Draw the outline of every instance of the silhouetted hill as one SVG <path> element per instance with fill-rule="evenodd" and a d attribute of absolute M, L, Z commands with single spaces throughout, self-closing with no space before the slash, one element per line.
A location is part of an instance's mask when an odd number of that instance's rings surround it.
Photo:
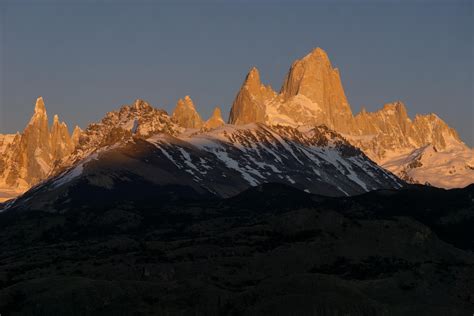
<path fill-rule="evenodd" d="M 312 195 L 282 184 L 263 184 L 226 199 L 168 199 L 180 188 L 167 190 L 166 199 L 150 194 L 124 195 L 127 199 L 114 204 L 81 204 L 67 207 L 65 212 L 46 212 L 39 210 L 7 211 L 0 214 L 0 310 L 7 315 L 147 315 L 153 314 L 184 315 L 286 315 L 290 314 L 309 315 L 466 315 L 474 310 L 474 257 L 472 250 L 473 187 L 449 191 L 420 186 L 397 191 L 385 190 L 348 198 L 331 198 Z"/>

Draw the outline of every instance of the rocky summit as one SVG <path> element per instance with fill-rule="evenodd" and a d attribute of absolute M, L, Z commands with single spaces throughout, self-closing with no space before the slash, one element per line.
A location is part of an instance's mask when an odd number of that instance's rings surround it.
<path fill-rule="evenodd" d="M 173 112 L 172 119 L 179 125 L 185 128 L 201 128 L 203 124 L 203 121 L 200 116 L 196 110 L 192 100 L 188 95 L 183 99 L 179 99 Z"/>
<path fill-rule="evenodd" d="M 215 107 L 211 116 L 204 124 L 203 126 L 208 129 L 213 129 L 224 125 L 225 123 L 222 117 L 221 109 L 219 107 Z"/>
<path fill-rule="evenodd" d="M 287 125 L 292 126 L 315 125 L 324 125 L 340 133 L 350 142 L 361 149 L 373 160 L 410 182 L 428 184 L 443 187 L 463 187 L 474 182 L 474 151 L 463 143 L 456 131 L 435 114 L 417 115 L 412 120 L 408 115 L 404 104 L 399 101 L 387 104 L 379 111 L 369 113 L 365 110 L 354 116 L 345 95 L 338 68 L 333 68 L 326 52 L 318 47 L 292 65 L 278 94 L 272 88 L 261 83 L 259 71 L 253 67 L 248 74 L 233 103 L 228 123 L 241 125 L 256 122 L 262 122 L 268 125 Z M 435 147 L 438 158 L 430 159 L 430 165 L 424 165 L 423 171 L 415 168 L 400 168 L 396 161 L 408 161 L 415 151 L 429 145 Z M 438 169 L 446 164 L 445 159 L 456 159 L 456 167 L 442 173 L 425 171 Z M 466 159 L 459 159 L 459 157 L 469 157 Z M 442 154 L 449 151 L 450 155 Z"/>
<path fill-rule="evenodd" d="M 256 122 L 265 122 L 266 107 L 265 105 L 268 101 L 273 99 L 276 95 L 270 86 L 264 86 L 261 82 L 259 72 L 255 67 L 250 70 L 232 105 L 228 122 L 231 124 L 241 125 Z"/>
<path fill-rule="evenodd" d="M 74 144 L 71 138 L 65 123 L 59 121 L 59 117 L 55 114 L 51 128 L 49 127 L 47 114 L 43 98 L 39 97 L 36 101 L 34 113 L 30 121 L 23 131 L 12 137 L 4 136 L 1 148 L 0 165 L 0 188 L 8 188 L 14 191 L 21 192 L 43 180 L 49 175 L 55 161 L 69 155 L 74 149 Z"/>

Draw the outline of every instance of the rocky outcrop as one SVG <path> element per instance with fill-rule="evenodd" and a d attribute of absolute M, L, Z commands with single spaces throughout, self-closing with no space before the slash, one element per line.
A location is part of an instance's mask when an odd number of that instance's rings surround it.
<path fill-rule="evenodd" d="M 51 176 L 56 175 L 66 168 L 83 159 L 102 148 L 131 141 L 136 138 L 145 138 L 160 132 L 170 135 L 174 135 L 182 129 L 173 122 L 165 111 L 153 108 L 145 101 L 138 99 L 131 105 L 122 106 L 119 110 L 107 113 L 100 122 L 90 124 L 85 131 L 76 126 L 71 137 L 65 123 L 60 121 L 58 115 L 54 116 L 51 129 L 48 125 L 48 118 L 43 100 L 40 96 L 36 102 L 34 114 L 29 123 L 21 134 L 11 135 L 0 135 L 0 194 L 7 192 L 10 198 L 23 192 L 39 182 Z M 183 101 L 188 104 L 193 102 L 188 98 Z"/>
<path fill-rule="evenodd" d="M 279 94 L 275 93 L 271 87 L 263 85 L 260 81 L 260 76 L 257 68 L 252 68 L 237 95 L 230 112 L 229 123 L 241 125 L 256 122 L 265 122 L 269 124 L 300 125 L 306 124 L 317 125 L 324 125 L 343 132 L 349 129 L 351 125 L 352 113 L 343 89 L 338 70 L 333 68 L 326 53 L 321 48 L 317 48 L 300 60 L 295 61 L 289 70 Z"/>
<path fill-rule="evenodd" d="M 248 74 L 233 103 L 228 122 L 232 124 L 240 125 L 257 122 L 264 122 L 266 114 L 266 105 L 270 102 L 277 96 L 270 86 L 266 86 L 261 83 L 259 72 L 254 66 Z"/>
<path fill-rule="evenodd" d="M 176 123 L 174 123 L 166 111 L 152 107 L 150 104 L 143 100 L 137 98 L 132 105 L 124 105 L 116 111 L 108 112 L 100 122 L 92 123 L 83 131 L 76 128 L 72 138 L 76 145 L 75 149 L 70 155 L 63 157 L 60 161 L 55 164 L 52 174 L 56 174 L 85 158 L 90 155 L 105 148 L 129 142 L 135 139 L 143 139 L 148 137 L 157 133 L 163 133 L 174 136 L 182 130 Z"/>
<path fill-rule="evenodd" d="M 83 131 L 80 127 L 76 125 L 74 129 L 72 134 L 71 139 L 74 145 L 74 147 L 77 147 L 79 145 L 80 141 L 81 133 L 82 135 Z"/>
<path fill-rule="evenodd" d="M 213 111 L 212 115 L 211 116 L 204 124 L 204 128 L 209 129 L 211 129 L 219 127 L 224 125 L 225 123 L 223 119 L 222 118 L 221 109 L 218 107 L 216 107 Z"/>
<path fill-rule="evenodd" d="M 317 48 L 300 60 L 295 61 L 292 65 L 286 77 L 280 92 L 283 102 L 280 108 L 280 112 L 288 116 L 298 123 L 324 125 L 342 132 L 349 128 L 348 124 L 352 117 L 352 112 L 343 89 L 338 69 L 333 68 L 325 51 L 319 48 Z M 303 96 L 302 100 L 298 99 Z"/>
<path fill-rule="evenodd" d="M 60 123 L 58 115 L 55 115 L 53 119 L 53 124 L 51 128 L 50 134 L 51 144 L 51 153 L 53 161 L 59 160 L 68 155 L 74 150 L 75 146 L 74 142 L 69 134 L 67 125 L 63 122 Z"/>
<path fill-rule="evenodd" d="M 380 110 L 375 112 L 369 113 L 364 110 L 354 117 L 354 124 L 352 130 L 345 135 L 351 142 L 364 150 L 368 156 L 379 163 L 383 163 L 394 155 L 400 154 L 404 151 L 410 151 L 430 144 L 441 151 L 450 149 L 452 147 L 466 147 L 462 142 L 455 130 L 450 127 L 442 120 L 434 114 L 422 115 L 418 115 L 412 120 L 408 117 L 406 107 L 402 102 L 398 102 L 387 104 Z"/>
<path fill-rule="evenodd" d="M 10 185 L 17 185 L 21 187 L 37 183 L 49 173 L 50 169 L 52 156 L 51 145 L 51 141 L 48 124 L 48 118 L 43 100 L 40 96 L 36 102 L 34 114 L 29 123 L 24 130 L 18 144 L 11 154 L 9 161 L 10 169 L 6 175 L 6 183 Z"/>
<path fill-rule="evenodd" d="M 25 190 L 44 179 L 48 176 L 55 161 L 70 154 L 74 149 L 74 145 L 71 139 L 65 122 L 60 123 L 58 116 L 54 116 L 53 124 L 50 131 L 48 124 L 48 118 L 43 98 L 39 97 L 36 101 L 34 113 L 29 123 L 21 134 L 17 134 L 13 140 L 8 146 L 0 159 L 0 186 L 16 189 L 20 191 Z"/>
<path fill-rule="evenodd" d="M 7 150 L 7 149 L 11 144 L 14 140 L 16 136 L 16 134 L 0 134 L 0 155 L 3 155 Z"/>
<path fill-rule="evenodd" d="M 203 121 L 200 116 L 196 110 L 192 100 L 188 95 L 183 99 L 179 99 L 173 112 L 172 118 L 174 122 L 175 122 L 182 127 L 187 128 L 201 128 L 203 125 Z"/>

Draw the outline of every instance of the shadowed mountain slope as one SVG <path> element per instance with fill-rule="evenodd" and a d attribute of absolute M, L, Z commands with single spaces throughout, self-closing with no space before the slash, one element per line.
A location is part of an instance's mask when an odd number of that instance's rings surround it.
<path fill-rule="evenodd" d="M 250 189 L 230 199 L 180 200 L 168 204 L 168 197 L 150 196 L 110 206 L 74 207 L 64 213 L 39 211 L 21 212 L 6 211 L 0 215 L 0 309 L 9 315 L 39 314 L 84 315 L 150 314 L 207 315 L 317 314 L 322 315 L 467 315 L 474 309 L 474 273 L 473 238 L 471 232 L 473 213 L 473 187 L 452 191 L 423 187 L 398 190 L 382 190 L 351 198 L 331 198 L 312 195 L 281 184 L 264 184 Z M 463 222 L 470 222 L 470 226 L 458 226 Z M 425 199 L 426 203 L 416 202 Z"/>

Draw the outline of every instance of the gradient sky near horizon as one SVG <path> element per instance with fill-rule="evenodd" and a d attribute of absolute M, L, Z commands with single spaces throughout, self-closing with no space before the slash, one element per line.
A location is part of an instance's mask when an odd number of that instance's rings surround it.
<path fill-rule="evenodd" d="M 50 118 L 57 113 L 71 128 L 76 124 L 84 128 L 91 122 L 100 120 L 105 113 L 140 98 L 171 113 L 179 97 L 190 95 L 204 119 L 210 115 L 214 106 L 220 105 L 226 119 L 233 100 L 248 70 L 254 65 L 259 69 L 263 81 L 278 91 L 292 62 L 319 46 L 327 52 L 333 65 L 339 68 L 346 93 L 355 114 L 364 106 L 370 111 L 378 109 L 385 103 L 400 100 L 406 104 L 410 115 L 434 112 L 456 129 L 467 144 L 474 146 L 473 21 L 473 2 L 469 0 L 420 1 L 203 1 L 156 2 L 144 0 L 95 1 L 57 0 L 0 0 L 0 133 L 13 133 L 24 128 L 32 114 L 36 96 L 43 95 Z"/>

